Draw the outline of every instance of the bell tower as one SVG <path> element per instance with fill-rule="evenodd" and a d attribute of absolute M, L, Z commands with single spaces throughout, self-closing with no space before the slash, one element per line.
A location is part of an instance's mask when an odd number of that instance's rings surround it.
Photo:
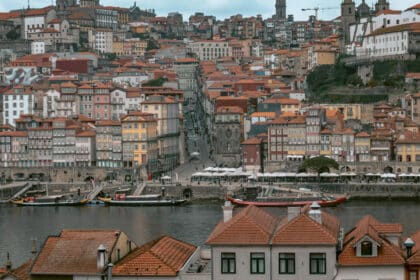
<path fill-rule="evenodd" d="M 379 0 L 375 5 L 375 11 L 378 12 L 384 10 L 389 10 L 390 5 L 388 4 L 390 3 L 385 0 Z"/>
<path fill-rule="evenodd" d="M 351 0 L 344 0 L 341 5 L 341 20 L 344 39 L 345 44 L 351 43 L 350 42 L 350 25 L 356 23 L 356 7 L 355 3 Z"/>
<path fill-rule="evenodd" d="M 276 0 L 276 6 L 275 4 L 276 12 L 276 17 L 277 19 L 281 19 L 285 20 L 286 18 L 286 0 Z"/>

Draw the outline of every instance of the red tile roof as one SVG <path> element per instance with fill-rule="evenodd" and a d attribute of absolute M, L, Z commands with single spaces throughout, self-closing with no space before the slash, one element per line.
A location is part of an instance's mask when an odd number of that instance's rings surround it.
<path fill-rule="evenodd" d="M 241 143 L 243 145 L 260 145 L 262 141 L 262 139 L 255 137 L 254 138 L 250 138 L 246 140 Z"/>
<path fill-rule="evenodd" d="M 412 254 L 408 259 L 407 261 L 409 265 L 420 265 L 420 231 L 417 232 L 411 236 L 411 238 L 415 243 L 414 247 L 412 249 Z"/>
<path fill-rule="evenodd" d="M 207 240 L 206 243 L 210 245 L 264 245 L 269 243 L 272 234 L 280 220 L 276 217 L 263 210 L 253 206 L 248 206 L 235 215 L 227 222 L 221 221 L 215 228 Z"/>
<path fill-rule="evenodd" d="M 105 246 L 107 252 L 111 252 L 115 245 L 121 232 L 113 230 L 63 230 L 59 236 L 49 236 L 35 261 L 31 271 L 31 275 L 51 275 L 94 274 L 101 273 L 97 267 L 97 250 L 100 244 Z"/>
<path fill-rule="evenodd" d="M 176 276 L 181 269 L 196 250 L 196 246 L 180 241 L 168 236 L 163 237 L 150 242 L 138 248 L 121 260 L 120 262 L 116 263 L 113 269 L 113 275 L 118 276 L 142 276 L 165 277 Z"/>
<path fill-rule="evenodd" d="M 400 265 L 404 264 L 404 260 L 401 249 L 388 241 L 384 235 L 385 234 L 401 235 L 402 231 L 402 226 L 399 224 L 383 224 L 371 216 L 367 215 L 359 221 L 354 229 L 347 233 L 344 239 L 344 246 L 342 251 L 339 256 L 339 264 L 343 266 L 364 266 L 387 265 Z M 357 244 L 359 242 L 366 237 L 368 237 L 376 242 L 379 246 L 378 251 L 378 255 L 374 257 L 358 257 L 354 248 Z"/>
<path fill-rule="evenodd" d="M 306 213 L 302 214 L 288 222 L 284 222 L 275 233 L 271 243 L 281 245 L 298 245 L 321 244 L 330 245 L 337 244 L 337 240 L 339 231 L 339 222 L 337 218 L 322 211 L 322 225 L 311 218 Z"/>

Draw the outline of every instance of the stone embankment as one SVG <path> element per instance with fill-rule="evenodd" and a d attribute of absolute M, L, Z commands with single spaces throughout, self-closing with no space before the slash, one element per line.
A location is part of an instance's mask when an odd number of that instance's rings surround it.
<path fill-rule="evenodd" d="M 283 190 L 294 192 L 301 190 L 310 190 L 314 192 L 319 192 L 325 195 L 347 195 L 353 199 L 420 199 L 420 184 L 414 183 L 285 183 L 270 185 L 267 183 L 260 183 L 259 185 L 266 187 L 274 186 L 279 187 Z M 156 182 L 148 182 L 142 194 L 161 194 L 163 191 L 165 196 L 191 199 L 192 201 L 209 200 L 221 200 L 225 198 L 227 194 L 231 195 L 242 191 L 245 184 L 237 183 L 196 183 L 185 182 L 176 184 L 164 184 Z M 79 192 L 82 194 L 88 194 L 93 188 L 92 184 L 83 182 L 77 183 L 45 183 L 41 182 L 36 184 L 26 193 L 35 195 L 39 194 L 46 195 L 64 195 L 75 194 Z M 0 200 L 6 201 L 19 191 L 25 187 L 26 182 L 21 182 L 8 185 L 4 185 L 0 186 Z M 103 182 L 103 192 L 110 194 L 119 189 L 136 189 L 136 185 L 130 185 L 118 183 L 107 183 Z"/>

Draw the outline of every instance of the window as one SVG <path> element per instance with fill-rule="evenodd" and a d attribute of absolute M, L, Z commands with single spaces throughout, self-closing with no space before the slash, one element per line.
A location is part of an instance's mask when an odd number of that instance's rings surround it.
<path fill-rule="evenodd" d="M 417 272 L 415 271 L 409 271 L 409 280 L 417 280 Z"/>
<path fill-rule="evenodd" d="M 372 248 L 372 242 L 368 241 L 363 241 L 361 244 L 361 255 L 364 256 L 372 256 L 373 251 Z"/>
<path fill-rule="evenodd" d="M 264 274 L 265 272 L 265 254 L 263 253 L 251 253 L 251 274 Z"/>
<path fill-rule="evenodd" d="M 279 274 L 295 274 L 295 254 L 293 253 L 279 253 Z"/>
<path fill-rule="evenodd" d="M 310 253 L 310 274 L 326 274 L 326 254 L 324 253 Z"/>
<path fill-rule="evenodd" d="M 221 273 L 224 274 L 235 274 L 236 272 L 236 258 L 235 253 L 222 253 L 221 256 Z"/>

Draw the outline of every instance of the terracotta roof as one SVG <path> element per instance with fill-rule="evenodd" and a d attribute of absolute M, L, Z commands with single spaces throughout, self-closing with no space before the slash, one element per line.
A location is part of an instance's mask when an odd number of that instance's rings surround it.
<path fill-rule="evenodd" d="M 269 243 L 272 234 L 280 220 L 276 217 L 263 210 L 253 206 L 248 206 L 235 215 L 227 222 L 221 221 L 215 228 L 207 240 L 206 243 L 210 245 L 264 245 Z"/>
<path fill-rule="evenodd" d="M 94 124 L 97 126 L 119 126 L 122 124 L 118 121 L 110 120 L 101 120 L 103 121 L 98 121 Z"/>
<path fill-rule="evenodd" d="M 415 5 L 410 7 L 410 8 L 407 9 L 407 10 L 420 9 L 420 3 L 419 3 Z"/>
<path fill-rule="evenodd" d="M 402 226 L 399 224 L 385 224 L 381 223 L 373 217 L 369 215 L 367 215 L 359 221 L 354 229 L 347 233 L 344 239 L 344 246 L 342 251 L 339 256 L 339 264 L 343 266 L 364 266 L 387 265 L 400 265 L 404 264 L 404 260 L 401 249 L 388 241 L 384 235 L 385 234 L 396 234 L 401 235 L 402 231 Z M 378 250 L 378 255 L 375 257 L 358 257 L 354 248 L 357 244 L 359 242 L 366 237 L 368 237 L 379 245 Z"/>
<path fill-rule="evenodd" d="M 417 232 L 411 236 L 411 238 L 415 243 L 414 247 L 412 249 L 412 254 L 408 259 L 407 261 L 409 265 L 420 265 L 420 231 Z M 420 7 L 420 4 L 419 5 Z"/>
<path fill-rule="evenodd" d="M 241 114 L 243 113 L 243 109 L 239 107 L 235 106 L 222 106 L 217 108 L 217 114 Z"/>
<path fill-rule="evenodd" d="M 255 113 L 251 114 L 251 118 L 256 117 L 260 117 L 275 118 L 276 114 L 275 112 L 253 112 Z"/>
<path fill-rule="evenodd" d="M 198 60 L 194 58 L 181 58 L 179 59 L 178 59 L 174 62 L 177 63 L 198 63 Z"/>
<path fill-rule="evenodd" d="M 420 30 L 420 22 L 416 22 L 414 23 L 404 24 L 390 27 L 382 28 L 376 30 L 367 36 L 374 36 L 381 35 L 389 33 L 399 32 L 404 31 L 416 31 Z"/>
<path fill-rule="evenodd" d="M 299 105 L 300 103 L 301 102 L 297 99 L 283 98 L 272 98 L 263 102 L 263 104 L 274 104 L 291 105 Z"/>
<path fill-rule="evenodd" d="M 27 131 L 2 131 L 4 132 L 0 132 L 0 136 L 19 137 L 27 137 L 28 135 Z"/>
<path fill-rule="evenodd" d="M 364 138 L 366 138 L 371 137 L 369 136 L 371 135 L 366 132 L 360 132 L 356 134 L 355 137 Z"/>
<path fill-rule="evenodd" d="M 243 145 L 257 145 L 261 144 L 262 140 L 262 139 L 255 137 L 254 138 L 250 138 L 246 140 L 241 143 Z"/>
<path fill-rule="evenodd" d="M 96 136 L 96 132 L 92 130 L 87 130 L 83 131 L 77 132 L 76 137 L 94 137 Z"/>
<path fill-rule="evenodd" d="M 321 218 L 323 223 L 321 224 L 309 217 L 307 213 L 302 214 L 288 222 L 283 222 L 281 226 L 276 231 L 271 242 L 274 244 L 281 245 L 299 245 L 320 244 L 330 245 L 337 244 L 337 240 L 340 226 L 339 220 L 335 217 L 322 211 Z"/>
<path fill-rule="evenodd" d="M 389 9 L 385 10 L 381 10 L 376 13 L 376 17 L 377 16 L 384 14 L 386 15 L 393 14 L 401 14 L 401 11 L 399 10 L 392 10 Z"/>
<path fill-rule="evenodd" d="M 420 133 L 415 133 L 411 131 L 407 130 L 405 130 L 399 135 L 397 140 L 396 143 L 397 144 L 405 144 L 420 143 Z"/>
<path fill-rule="evenodd" d="M 49 236 L 37 257 L 31 270 L 31 274 L 36 275 L 56 275 L 89 274 L 97 274 L 102 272 L 97 270 L 97 250 L 100 244 L 104 245 L 107 251 L 111 252 L 117 241 L 120 231 L 110 230 L 63 230 L 59 236 Z"/>
<path fill-rule="evenodd" d="M 138 248 L 124 258 L 113 267 L 113 275 L 118 276 L 142 276 L 165 277 L 176 276 L 177 274 L 196 250 L 196 246 L 180 241 L 168 236 L 165 236 L 150 242 Z"/>

